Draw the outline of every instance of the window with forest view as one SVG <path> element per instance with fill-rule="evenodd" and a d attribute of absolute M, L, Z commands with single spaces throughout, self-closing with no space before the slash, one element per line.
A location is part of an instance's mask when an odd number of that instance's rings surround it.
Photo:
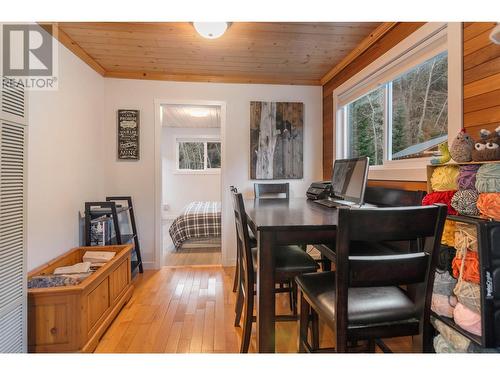
<path fill-rule="evenodd" d="M 177 141 L 178 149 L 178 170 L 191 171 L 215 170 L 221 168 L 221 145 L 220 141 Z"/>
<path fill-rule="evenodd" d="M 447 141 L 448 125 L 448 64 L 447 53 L 444 52 L 409 70 L 383 85 L 349 103 L 342 108 L 347 145 L 346 156 L 351 157 L 369 156 L 371 165 L 381 165 L 388 160 L 414 159 L 433 155 L 439 144 Z"/>

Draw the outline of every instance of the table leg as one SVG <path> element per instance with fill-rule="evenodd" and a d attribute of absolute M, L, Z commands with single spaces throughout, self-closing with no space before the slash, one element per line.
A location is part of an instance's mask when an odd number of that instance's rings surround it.
<path fill-rule="evenodd" d="M 275 233 L 268 231 L 258 231 L 258 258 L 257 281 L 257 349 L 258 353 L 275 353 L 275 262 L 274 255 L 272 250 L 275 243 Z"/>

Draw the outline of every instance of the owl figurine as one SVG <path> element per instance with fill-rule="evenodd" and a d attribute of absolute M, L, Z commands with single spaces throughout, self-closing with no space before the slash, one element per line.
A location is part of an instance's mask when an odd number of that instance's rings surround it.
<path fill-rule="evenodd" d="M 474 141 L 467 133 L 463 128 L 455 138 L 452 143 L 450 150 L 451 158 L 456 162 L 460 163 L 464 162 L 468 162 L 472 160 L 472 152 L 474 148 Z"/>
<path fill-rule="evenodd" d="M 475 143 L 474 148 L 472 152 L 472 161 L 485 161 L 500 160 L 500 126 L 498 126 L 493 133 L 486 129 L 481 129 L 480 134 L 480 139 Z"/>

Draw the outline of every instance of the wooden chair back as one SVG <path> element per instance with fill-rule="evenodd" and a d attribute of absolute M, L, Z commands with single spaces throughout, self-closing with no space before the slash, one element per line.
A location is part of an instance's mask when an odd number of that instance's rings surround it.
<path fill-rule="evenodd" d="M 248 285 L 253 285 L 254 281 L 253 263 L 250 244 L 250 239 L 249 235 L 247 218 L 245 210 L 243 198 L 241 193 L 232 192 L 233 206 L 236 225 L 236 233 L 238 244 L 238 248 L 240 252 L 240 278 L 242 286 L 246 289 Z"/>
<path fill-rule="evenodd" d="M 409 297 L 414 301 L 416 308 L 416 315 L 420 322 L 428 322 L 429 318 L 432 289 L 442 233 L 447 213 L 446 205 L 440 205 L 367 209 L 357 209 L 339 208 L 336 244 L 337 261 L 336 266 L 336 319 L 337 339 L 344 345 L 343 338 L 347 337 L 347 322 L 348 289 L 354 287 L 407 286 Z M 350 256 L 350 246 L 352 241 L 368 240 L 388 242 L 393 241 L 422 241 L 423 247 L 415 252 L 402 251 L 398 254 L 382 255 Z"/>
<path fill-rule="evenodd" d="M 368 186 L 365 191 L 365 197 L 364 195 L 365 202 L 381 207 L 417 206 L 421 205 L 422 200 L 426 194 L 426 192 L 421 190 L 415 191 L 411 191 L 399 189 L 380 187 L 372 187 Z"/>
<path fill-rule="evenodd" d="M 254 183 L 254 193 L 256 199 L 269 198 L 280 198 L 280 194 L 283 195 L 285 199 L 289 199 L 289 183 Z"/>

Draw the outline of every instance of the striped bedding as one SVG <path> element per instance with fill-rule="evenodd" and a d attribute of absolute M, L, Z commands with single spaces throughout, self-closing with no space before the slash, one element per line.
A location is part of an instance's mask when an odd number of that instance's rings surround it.
<path fill-rule="evenodd" d="M 168 230 L 176 248 L 179 249 L 185 241 L 195 238 L 220 237 L 221 235 L 221 202 L 191 202 L 184 210 L 184 212 L 176 218 Z"/>

